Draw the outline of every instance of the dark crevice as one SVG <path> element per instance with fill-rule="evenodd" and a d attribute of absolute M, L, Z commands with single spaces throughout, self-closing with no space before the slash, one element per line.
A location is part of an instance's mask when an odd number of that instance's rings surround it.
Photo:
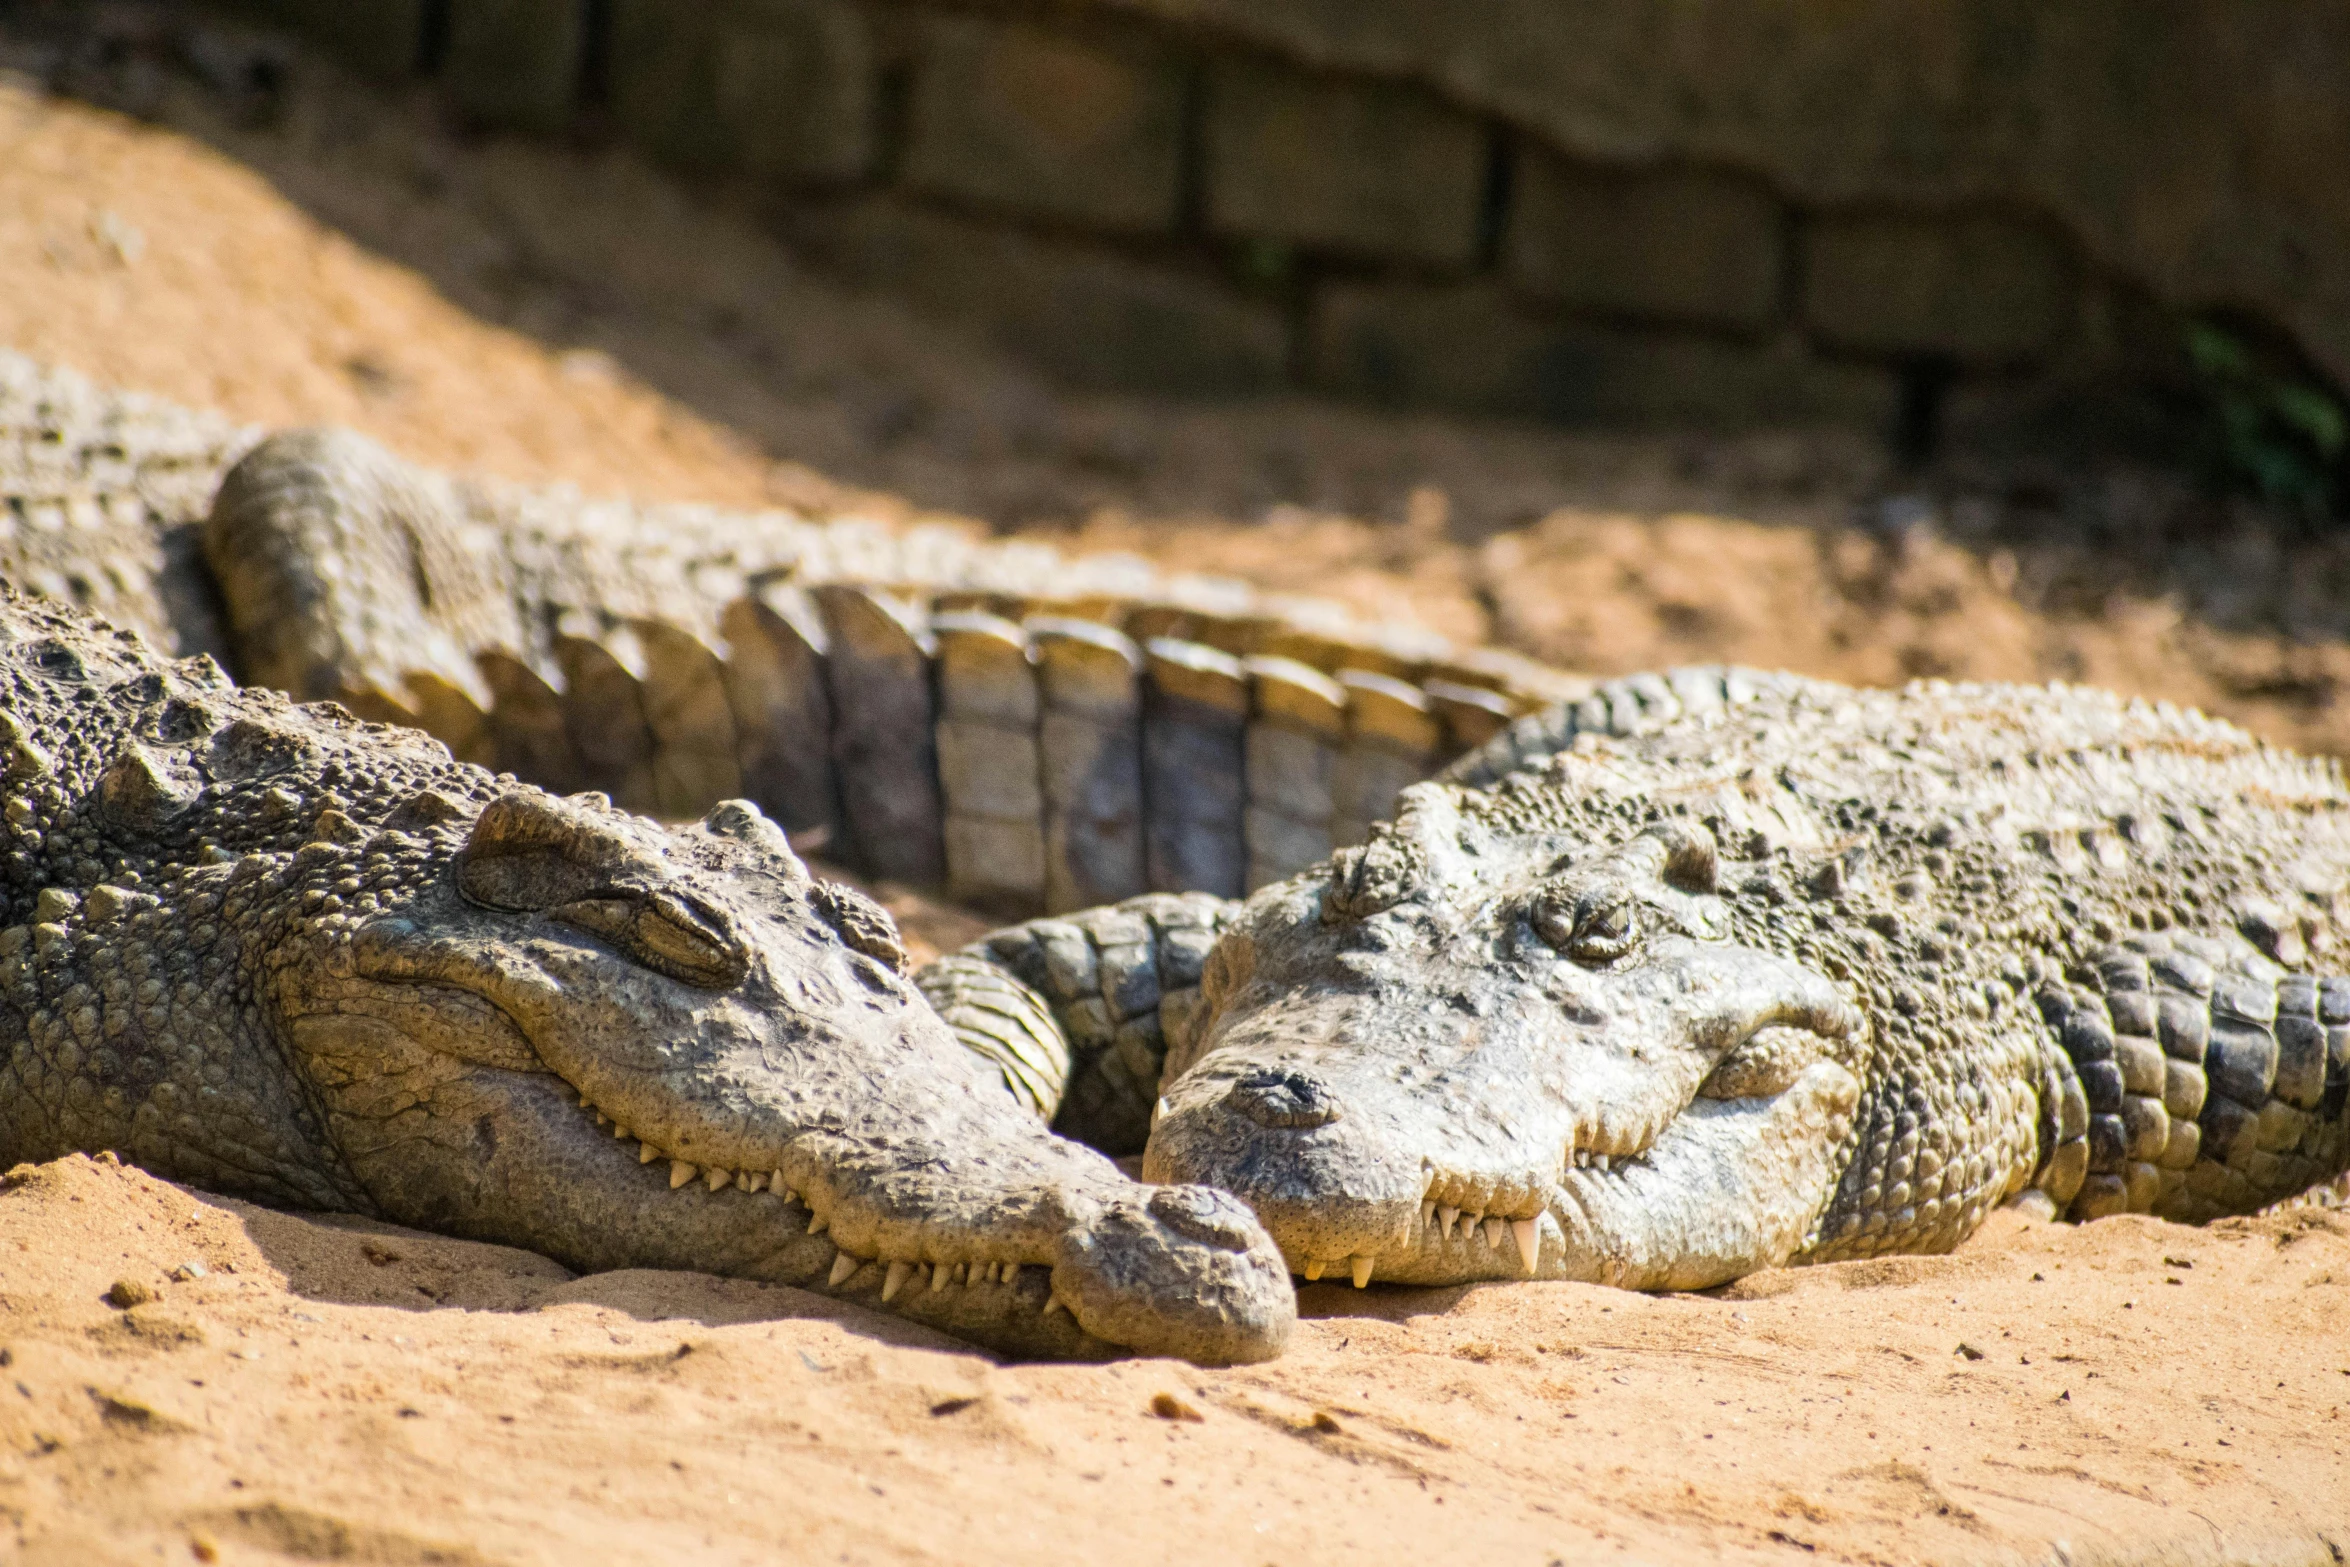
<path fill-rule="evenodd" d="M 1196 237 L 1205 233 L 1207 222 L 1207 151 L 1206 147 L 1207 69 L 1196 62 L 1185 71 L 1181 107 L 1177 185 L 1177 231 L 1186 237 Z"/>
<path fill-rule="evenodd" d="M 1497 266 L 1510 213 L 1517 153 L 1514 141 L 1506 132 L 1497 127 L 1490 130 L 1476 241 L 1476 267 L 1482 272 Z"/>
<path fill-rule="evenodd" d="M 902 57 L 889 60 L 876 74 L 873 107 L 875 138 L 873 182 L 884 185 L 897 184 L 907 148 L 912 108 L 913 62 Z"/>
<path fill-rule="evenodd" d="M 578 101 L 583 108 L 595 109 L 607 106 L 610 100 L 611 0 L 581 0 L 583 36 L 579 66 Z"/>
<path fill-rule="evenodd" d="M 425 0 L 421 9 L 415 67 L 417 75 L 429 78 L 437 73 L 445 61 L 449 45 L 451 25 L 451 0 Z"/>
<path fill-rule="evenodd" d="M 1905 466 L 1915 470 L 1933 460 L 1939 441 L 1943 411 L 1957 368 L 1948 358 L 1934 356 L 1910 360 L 1901 366 L 1901 394 L 1893 440 L 1894 455 Z"/>

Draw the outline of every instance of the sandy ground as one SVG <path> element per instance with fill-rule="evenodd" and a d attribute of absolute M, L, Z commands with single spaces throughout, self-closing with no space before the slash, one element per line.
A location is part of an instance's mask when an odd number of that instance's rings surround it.
<path fill-rule="evenodd" d="M 105 1561 L 1495 1561 L 1768 1559 L 2339 1562 L 2350 1547 L 2350 1223 L 2318 1212 L 2190 1231 L 2136 1219 L 2051 1229 L 2005 1214 L 1960 1254 L 1761 1275 L 1720 1296 L 1652 1299 L 1550 1284 L 1443 1292 L 1308 1288 L 1295 1352 L 1265 1369 L 1011 1367 L 794 1290 L 648 1272 L 575 1280 L 533 1255 L 245 1208 L 80 1158 L 11 1174 L 0 1192 L 0 1560 Z M 945 330 L 807 274 L 737 190 L 684 191 L 609 151 L 472 139 L 419 103 L 376 100 L 305 60 L 273 103 L 237 102 L 174 73 L 123 6 L 130 44 L 72 76 L 81 99 L 135 106 L 143 120 L 38 89 L 61 57 L 0 28 L 0 342 L 97 376 L 261 422 L 343 421 L 439 464 L 647 495 L 968 516 L 1324 592 L 1599 671 L 1727 657 L 1876 682 L 1922 673 L 2089 680 L 2209 705 L 2282 740 L 2350 753 L 2350 558 L 2150 473 L 1944 467 L 1904 476 L 1850 441 L 1566 436 L 1273 401 L 1245 407 L 1181 407 L 1057 390 Z M 967 940 L 972 923 L 899 894 L 893 905 L 931 948 Z"/>
<path fill-rule="evenodd" d="M 1765 1273 L 1720 1295 L 1653 1298 L 1569 1284 L 1425 1291 L 1307 1288 L 1295 1348 L 1278 1364 L 1221 1372 L 1150 1360 L 1096 1368 L 1000 1365 L 921 1331 L 793 1289 L 649 1271 L 575 1278 L 535 1255 L 353 1222 L 313 1223 L 187 1192 L 129 1169 L 79 1158 L 9 1173 L 0 1203 L 0 1517 L 22 1562 L 349 1560 L 372 1562 L 1493 1562 L 1826 1558 L 1878 1562 L 2329 1562 L 2350 1534 L 2350 1219 L 2318 1210 L 2192 1231 L 2133 1218 L 2071 1229 L 2003 1215 L 1960 1255 Z"/>

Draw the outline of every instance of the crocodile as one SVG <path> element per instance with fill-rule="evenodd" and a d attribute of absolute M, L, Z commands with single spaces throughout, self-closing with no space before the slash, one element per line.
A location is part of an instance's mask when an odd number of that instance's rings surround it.
<path fill-rule="evenodd" d="M 1369 840 L 1246 900 L 1147 901 L 1013 926 L 929 967 L 920 982 L 965 1036 L 1016 1036 L 1028 1057 L 1055 1060 L 1110 1138 L 1142 1145 L 1146 1180 L 1212 1183 L 1248 1201 L 1297 1275 L 1426 1285 L 1534 1276 L 1652 1289 L 1703 1289 L 1769 1266 L 1953 1249 L 2005 1201 L 2084 1221 L 2129 1212 L 2194 1223 L 2295 1199 L 2350 1166 L 2350 816 L 2340 766 L 2283 752 L 2202 713 L 2081 688 L 1922 683 L 1876 692 L 1784 675 L 1701 667 L 1627 679 L 1520 722 L 1434 780 L 1415 785 Z M 1193 984 L 1157 988 L 1166 950 Z"/>
<path fill-rule="evenodd" d="M 208 652 L 240 679 L 430 731 L 457 755 L 562 793 L 597 788 L 626 808 L 682 821 L 726 797 L 750 797 L 801 844 L 850 869 L 1012 915 L 1090 907 L 1152 890 L 1239 894 L 1302 869 L 1389 814 L 1398 791 L 1547 701 L 1587 691 L 1589 683 L 1507 653 L 1358 621 L 1337 603 L 1156 569 L 1129 555 L 1066 556 L 1033 540 L 982 540 L 951 526 L 638 503 L 431 474 L 344 430 L 257 431 L 117 393 L 0 352 L 0 578 L 80 605 L 183 655 Z"/>
<path fill-rule="evenodd" d="M 922 1002 L 888 916 L 851 889 L 812 877 L 779 828 L 746 800 L 721 801 L 691 825 L 662 826 L 586 793 L 560 797 L 457 759 L 428 735 L 233 683 L 209 656 L 170 659 L 75 609 L 0 591 L 0 1164 L 109 1150 L 158 1174 L 282 1207 L 354 1213 L 534 1249 L 578 1269 L 688 1268 L 828 1290 L 1012 1355 L 1075 1357 L 1148 1352 L 1219 1364 L 1277 1354 L 1295 1313 L 1286 1270 L 1247 1208 L 1214 1189 L 1138 1186 L 1101 1154 L 1051 1134 Z"/>

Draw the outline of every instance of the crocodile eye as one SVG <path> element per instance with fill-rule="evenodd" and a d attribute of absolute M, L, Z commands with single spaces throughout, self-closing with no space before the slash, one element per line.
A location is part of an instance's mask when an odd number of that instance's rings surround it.
<path fill-rule="evenodd" d="M 684 982 L 712 989 L 728 989 L 743 978 L 748 967 L 739 951 L 714 922 L 683 902 L 664 893 L 654 893 L 637 912 L 634 952 L 649 966 Z"/>
<path fill-rule="evenodd" d="M 1592 894 L 1572 902 L 1546 898 L 1537 909 L 1534 920 L 1536 931 L 1546 942 L 1581 963 L 1598 964 L 1613 962 L 1631 952 L 1639 940 L 1639 918 L 1632 899 L 1620 895 Z"/>
<path fill-rule="evenodd" d="M 589 898 L 566 903 L 551 911 L 553 917 L 561 922 L 625 948 L 633 927 L 635 910 L 632 901 L 616 898 Z"/>
<path fill-rule="evenodd" d="M 730 988 L 744 977 L 748 967 L 739 951 L 713 920 L 664 892 L 635 897 L 602 896 L 576 900 L 549 911 L 555 919 L 607 941 L 644 966 L 683 983 L 714 990 Z"/>

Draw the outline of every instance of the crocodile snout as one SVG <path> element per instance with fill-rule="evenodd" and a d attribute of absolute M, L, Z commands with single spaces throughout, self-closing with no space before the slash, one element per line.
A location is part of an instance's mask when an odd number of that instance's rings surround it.
<path fill-rule="evenodd" d="M 1311 1129 L 1339 1120 L 1340 1111 L 1335 1094 L 1321 1080 L 1294 1068 L 1273 1068 L 1250 1073 L 1235 1082 L 1225 1097 L 1231 1111 L 1266 1129 Z"/>

